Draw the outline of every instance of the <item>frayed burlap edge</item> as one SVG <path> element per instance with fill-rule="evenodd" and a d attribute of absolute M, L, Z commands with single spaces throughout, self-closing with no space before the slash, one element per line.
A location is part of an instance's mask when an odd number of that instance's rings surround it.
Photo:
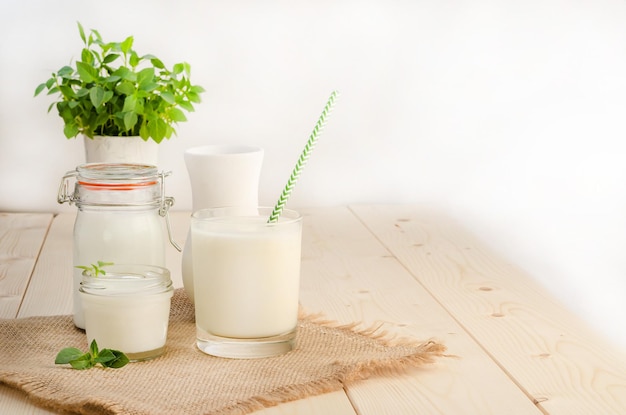
<path fill-rule="evenodd" d="M 407 373 L 412 369 L 416 369 L 436 362 L 437 358 L 446 357 L 457 357 L 446 353 L 447 347 L 433 339 L 421 342 L 392 333 L 381 329 L 382 324 L 375 324 L 365 328 L 359 323 L 344 324 L 324 318 L 321 313 L 308 314 L 300 308 L 298 320 L 370 338 L 385 346 L 417 348 L 417 352 L 408 356 L 361 362 L 354 365 L 347 365 L 333 375 L 303 384 L 292 385 L 272 391 L 262 397 L 256 396 L 240 402 L 227 406 L 216 412 L 212 411 L 210 415 L 246 415 L 252 412 L 282 404 L 341 390 L 348 386 L 375 376 L 393 376 Z"/>
<path fill-rule="evenodd" d="M 19 377 L 16 382 L 10 377 L 4 379 L 0 383 L 24 393 L 30 402 L 44 409 L 53 411 L 60 414 L 77 415 L 91 415 L 95 414 L 102 415 L 106 415 L 123 414 L 128 413 L 124 407 L 118 403 L 92 397 L 86 399 L 82 399 L 70 393 L 60 390 L 56 390 L 52 391 L 46 383 L 34 377 L 25 377 L 16 373 Z M 42 396 L 39 392 L 41 389 L 46 395 Z M 59 370 L 71 370 L 73 369 L 59 368 Z M 103 369 L 95 368 L 91 370 L 105 370 Z M 71 405 L 72 410 L 67 407 Z M 50 400 L 53 395 L 54 400 Z"/>
<path fill-rule="evenodd" d="M 328 378 L 323 378 L 304 385 L 294 385 L 271 392 L 265 397 L 253 397 L 246 401 L 213 413 L 210 415 L 245 415 L 255 411 L 285 403 L 320 395 L 341 390 L 350 385 L 370 378 L 374 376 L 388 376 L 406 373 L 412 368 L 417 368 L 435 361 L 435 357 L 444 357 L 445 346 L 432 341 L 425 343 L 423 351 L 426 355 L 408 357 L 381 362 L 367 362 L 358 364 L 353 367 L 346 367 L 340 372 Z"/>

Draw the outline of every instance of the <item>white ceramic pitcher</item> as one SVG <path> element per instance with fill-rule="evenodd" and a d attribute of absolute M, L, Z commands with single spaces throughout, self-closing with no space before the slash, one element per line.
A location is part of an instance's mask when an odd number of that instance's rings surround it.
<path fill-rule="evenodd" d="M 224 145 L 209 145 L 190 148 L 184 152 L 184 159 L 188 172 L 192 190 L 192 208 L 194 212 L 200 209 L 216 207 L 250 207 L 255 209 L 258 205 L 258 193 L 260 174 L 264 153 L 262 148 L 254 146 Z M 192 303 L 194 302 L 191 238 L 191 232 L 188 233 L 182 256 L 182 274 L 184 287 Z"/>

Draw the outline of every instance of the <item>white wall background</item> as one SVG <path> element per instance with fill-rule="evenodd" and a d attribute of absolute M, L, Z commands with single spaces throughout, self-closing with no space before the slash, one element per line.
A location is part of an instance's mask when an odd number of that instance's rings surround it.
<path fill-rule="evenodd" d="M 258 144 L 266 150 L 260 189 L 262 203 L 273 205 L 331 90 L 340 89 L 342 97 L 290 201 L 290 207 L 379 202 L 427 204 L 446 211 L 512 261 L 528 271 L 620 346 L 626 346 L 626 163 L 626 3 L 621 0 L 263 0 L 197 1 L 187 0 L 2 0 L 0 7 L 0 211 L 62 211 L 74 208 L 56 205 L 56 192 L 61 175 L 83 162 L 83 143 L 63 138 L 61 118 L 45 112 L 52 99 L 32 96 L 35 86 L 79 54 L 81 45 L 75 22 L 98 29 L 107 41 L 119 41 L 132 34 L 139 53 L 153 53 L 169 64 L 184 60 L 192 64 L 192 80 L 208 89 L 203 102 L 179 129 L 179 136 L 161 145 L 161 168 L 175 172 L 168 181 L 168 193 L 176 197 L 178 209 L 191 209 L 190 189 L 182 155 L 185 148 L 208 143 Z"/>

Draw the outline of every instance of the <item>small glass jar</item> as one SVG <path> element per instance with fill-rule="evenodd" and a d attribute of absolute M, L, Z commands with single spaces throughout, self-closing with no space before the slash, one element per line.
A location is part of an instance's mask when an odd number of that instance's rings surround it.
<path fill-rule="evenodd" d="M 103 267 L 105 275 L 93 276 L 90 270 L 83 271 L 79 291 L 80 298 L 84 314 L 86 335 L 89 344 L 95 339 L 100 349 L 107 348 L 121 351 L 127 355 L 132 362 L 154 358 L 164 354 L 173 288 L 169 270 L 156 266 L 136 264 L 114 264 Z"/>
<path fill-rule="evenodd" d="M 137 263 L 160 266 L 165 266 L 165 233 L 162 218 L 165 217 L 168 233 L 170 229 L 167 213 L 170 206 L 174 203 L 174 198 L 164 196 L 164 179 L 167 173 L 158 173 L 157 166 L 127 163 L 92 163 L 79 166 L 64 176 L 59 189 L 58 203 L 68 202 L 77 206 L 78 211 L 74 225 L 73 266 L 88 266 L 99 261 L 117 263 Z M 81 279 L 81 269 L 74 268 L 73 286 L 74 322 L 78 328 L 85 328 L 78 290 Z M 74 193 L 68 193 L 69 181 L 72 177 L 75 181 Z M 169 239 L 175 247 L 179 249 L 172 239 L 170 234 Z"/>

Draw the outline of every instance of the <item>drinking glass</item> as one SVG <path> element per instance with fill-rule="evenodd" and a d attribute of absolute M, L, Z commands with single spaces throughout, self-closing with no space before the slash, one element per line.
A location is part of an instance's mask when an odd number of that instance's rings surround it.
<path fill-rule="evenodd" d="M 276 223 L 267 223 L 272 208 L 227 207 L 202 209 L 192 213 L 191 224 L 195 314 L 196 322 L 197 346 L 205 353 L 216 356 L 232 358 L 253 358 L 273 356 L 288 352 L 294 347 L 298 313 L 301 251 L 302 218 L 296 211 L 284 210 Z"/>

